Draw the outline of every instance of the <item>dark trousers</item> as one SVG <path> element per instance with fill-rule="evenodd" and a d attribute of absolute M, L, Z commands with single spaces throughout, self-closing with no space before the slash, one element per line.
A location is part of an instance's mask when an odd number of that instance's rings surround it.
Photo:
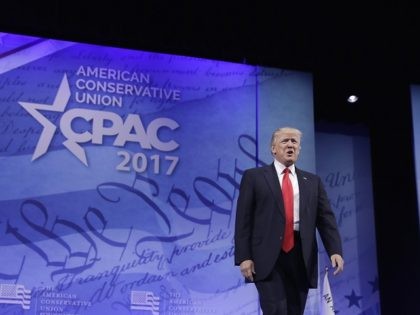
<path fill-rule="evenodd" d="M 302 254 L 300 238 L 298 232 L 295 232 L 295 245 L 292 250 L 287 253 L 281 251 L 277 261 L 275 267 L 269 276 L 265 279 L 255 283 L 259 296 L 260 305 L 264 315 L 302 315 L 304 312 L 309 286 L 304 265 Z"/>

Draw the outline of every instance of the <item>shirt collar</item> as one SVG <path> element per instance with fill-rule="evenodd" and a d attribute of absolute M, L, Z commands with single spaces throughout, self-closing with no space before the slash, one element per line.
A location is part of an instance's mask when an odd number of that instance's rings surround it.
<path fill-rule="evenodd" d="M 287 167 L 281 163 L 276 159 L 274 159 L 274 164 L 277 174 L 280 175 L 284 172 L 282 171 Z M 292 165 L 288 167 L 292 175 L 294 176 L 296 175 L 296 171 L 295 166 L 293 163 Z"/>

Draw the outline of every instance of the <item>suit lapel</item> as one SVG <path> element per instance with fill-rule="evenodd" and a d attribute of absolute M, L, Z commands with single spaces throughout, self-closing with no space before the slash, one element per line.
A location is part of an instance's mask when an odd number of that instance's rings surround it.
<path fill-rule="evenodd" d="M 264 175 L 270 189 L 276 202 L 278 208 L 282 215 L 284 215 L 284 207 L 283 200 L 281 192 L 281 188 L 277 174 L 274 166 L 274 162 L 272 164 L 264 168 Z"/>
<path fill-rule="evenodd" d="M 278 209 L 284 217 L 284 205 L 282 196 L 281 192 L 281 188 L 277 174 L 275 169 L 274 164 L 272 164 L 264 168 L 264 176 L 266 180 L 276 202 Z M 300 218 L 304 218 L 306 216 L 303 214 L 306 210 L 307 200 L 310 194 L 309 179 L 296 167 L 295 167 L 299 188 L 299 206 Z"/>

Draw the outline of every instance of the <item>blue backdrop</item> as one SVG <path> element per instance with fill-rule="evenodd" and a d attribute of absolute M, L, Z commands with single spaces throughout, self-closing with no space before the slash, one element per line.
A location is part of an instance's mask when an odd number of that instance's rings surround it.
<path fill-rule="evenodd" d="M 334 211 L 342 238 L 345 264 L 344 272 L 338 276 L 332 276 L 332 269 L 329 273 L 329 278 L 335 309 L 340 314 L 380 315 L 379 285 L 376 252 L 374 211 L 370 157 L 370 145 L 368 136 L 355 136 L 316 132 L 316 149 L 317 172 L 324 184 Z M 324 249 L 320 245 L 320 268 L 331 266 Z"/>
<path fill-rule="evenodd" d="M 305 135 L 300 168 L 315 170 L 312 87 L 312 77 L 306 73 L 194 58 L 98 46 L 2 33 L 0 37 L 0 170 L 0 314 L 250 314 L 259 312 L 254 285 L 245 285 L 238 269 L 233 266 L 233 228 L 238 185 L 244 169 L 271 162 L 269 140 L 272 131 L 279 126 L 289 125 L 301 128 Z M 317 314 L 318 295 L 312 292 L 306 314 Z"/>
<path fill-rule="evenodd" d="M 420 225 L 420 85 L 411 85 L 410 89 L 411 89 L 412 116 L 413 122 L 413 131 L 415 162 L 416 175 L 417 193 L 417 197 L 419 204 L 418 203 L 419 222 Z"/>

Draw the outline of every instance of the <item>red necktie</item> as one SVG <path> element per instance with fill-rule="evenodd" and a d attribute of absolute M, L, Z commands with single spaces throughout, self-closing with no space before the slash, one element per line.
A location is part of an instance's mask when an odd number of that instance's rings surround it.
<path fill-rule="evenodd" d="M 286 167 L 283 172 L 284 173 L 282 183 L 282 192 L 284 204 L 285 212 L 285 227 L 284 238 L 282 248 L 285 252 L 289 252 L 293 248 L 294 244 L 294 233 L 293 229 L 294 219 L 293 207 L 294 203 L 293 189 L 292 184 L 289 177 L 290 169 Z"/>

